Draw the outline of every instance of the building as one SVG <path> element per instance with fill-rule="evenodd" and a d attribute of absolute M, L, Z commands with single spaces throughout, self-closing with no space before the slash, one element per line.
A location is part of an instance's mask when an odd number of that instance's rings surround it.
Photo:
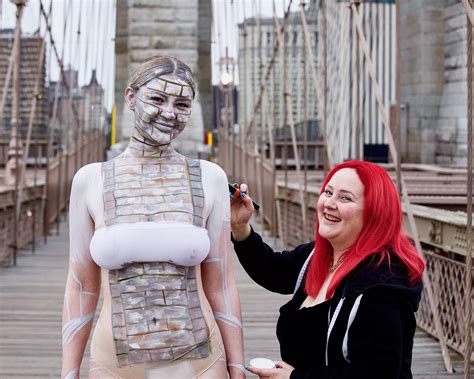
<path fill-rule="evenodd" d="M 272 56 L 274 43 L 277 36 L 273 18 L 262 18 L 259 23 L 257 19 L 249 18 L 239 25 L 239 83 L 240 101 L 239 120 L 242 125 L 248 125 L 254 113 L 254 104 L 258 99 L 261 83 Z M 314 99 L 307 102 L 307 120 L 318 120 L 318 115 L 316 98 L 317 92 L 312 80 L 310 65 L 305 59 L 304 37 L 300 12 L 290 13 L 287 26 L 284 34 L 285 56 L 285 66 L 289 95 L 291 99 L 292 119 L 294 125 L 302 125 L 304 119 L 305 89 L 306 82 L 307 99 Z M 283 96 L 284 73 L 279 50 L 276 55 L 274 67 L 270 74 L 266 89 L 266 100 L 263 104 L 265 117 L 277 129 L 289 124 Z M 316 64 L 318 37 L 317 24 L 314 17 L 308 23 L 311 44 Z M 257 119 L 258 128 L 261 129 L 261 120 Z M 279 19 L 280 26 L 284 19 Z"/>
<path fill-rule="evenodd" d="M 42 65 L 38 68 L 38 62 L 40 62 L 40 55 L 43 38 L 37 35 L 21 36 L 21 44 L 20 85 L 21 86 L 20 97 L 20 130 L 22 139 L 26 138 L 31 109 L 34 96 L 34 91 L 39 68 L 39 91 L 37 95 L 37 101 L 35 114 L 33 120 L 32 139 L 38 139 L 45 140 L 47 136 L 48 122 L 48 95 L 46 84 L 45 56 L 43 56 Z M 0 30 L 0 89 L 3 89 L 5 82 L 13 44 L 14 31 L 11 29 Z M 0 136 L 1 140 L 9 141 L 11 133 L 12 101 L 13 83 L 13 72 L 8 89 L 4 111 L 0 116 Z"/>
<path fill-rule="evenodd" d="M 401 72 L 402 132 L 406 142 L 403 157 L 405 161 L 422 163 L 467 166 L 467 66 L 466 15 L 461 1 L 452 0 L 403 0 L 400 5 L 401 21 Z"/>
<path fill-rule="evenodd" d="M 106 114 L 106 111 L 104 107 L 104 90 L 97 80 L 96 74 L 96 70 L 92 70 L 91 80 L 86 86 L 81 87 L 81 91 L 83 99 L 84 117 L 85 122 L 84 127 L 85 130 L 95 130 L 103 127 Z"/>
<path fill-rule="evenodd" d="M 73 142 L 77 136 L 77 123 L 81 126 L 85 132 L 96 130 L 104 127 L 107 115 L 107 112 L 104 105 L 104 89 L 98 81 L 96 74 L 96 70 L 92 70 L 90 82 L 86 85 L 79 87 L 78 78 L 78 71 L 69 67 L 65 72 L 72 98 L 72 104 L 76 110 L 77 118 L 77 122 L 69 108 L 69 94 L 65 86 L 61 84 L 58 100 L 57 116 L 58 124 L 58 128 L 55 132 L 61 136 L 63 145 L 67 145 Z M 56 89 L 58 84 L 57 82 L 51 82 L 49 94 L 51 117 L 53 108 Z M 70 138 L 65 139 L 65 132 Z"/>

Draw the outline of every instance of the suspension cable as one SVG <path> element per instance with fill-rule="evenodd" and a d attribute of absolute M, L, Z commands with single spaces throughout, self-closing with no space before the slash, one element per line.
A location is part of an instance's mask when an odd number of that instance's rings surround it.
<path fill-rule="evenodd" d="M 351 3 L 351 7 L 354 16 L 357 32 L 365 58 L 367 70 L 370 76 L 379 108 L 379 112 L 381 116 L 387 137 L 389 148 L 393 161 L 398 160 L 398 154 L 389 125 L 387 111 L 381 99 L 381 91 L 375 75 L 375 71 L 363 30 L 358 10 L 355 4 Z M 451 373 L 453 371 L 451 362 L 444 338 L 439 314 L 435 304 L 433 290 L 426 269 L 423 274 L 423 280 L 427 293 L 429 302 L 433 311 L 433 319 L 443 355 L 444 361 L 447 371 Z M 402 196 L 416 249 L 420 255 L 424 258 L 424 253 L 421 244 L 409 197 L 405 180 L 403 175 L 401 175 L 401 181 Z"/>
<path fill-rule="evenodd" d="M 471 299 L 472 291 L 472 252 L 473 248 L 472 244 L 473 240 L 472 215 L 473 208 L 472 204 L 473 186 L 473 140 L 472 125 L 473 109 L 472 100 L 473 102 L 472 83 L 473 76 L 472 71 L 472 30 L 474 18 L 472 17 L 473 12 L 470 1 L 464 1 L 466 12 L 467 46 L 467 141 L 467 207 L 466 211 L 467 215 L 466 234 L 467 240 L 466 255 L 465 302 L 465 315 L 464 328 L 465 342 L 464 365 L 464 378 L 470 378 L 470 365 L 472 350 L 472 335 L 471 331 L 472 309 L 472 303 Z"/>
<path fill-rule="evenodd" d="M 255 120 L 256 114 L 260 108 L 262 101 L 263 95 L 266 90 L 267 85 L 270 74 L 272 68 L 275 63 L 276 57 L 276 53 L 279 47 L 279 40 L 280 39 L 276 38 L 273 45 L 273 49 L 269 64 L 267 65 L 265 75 L 262 84 L 261 84 L 259 96 L 257 100 L 254 104 L 252 113 L 252 117 L 248 125 L 246 132 L 246 139 L 248 140 L 249 136 L 255 126 Z M 280 33 L 284 33 L 289 17 L 290 12 L 290 8 L 293 0 L 290 0 L 286 11 L 285 12 L 283 21 L 280 27 Z"/>

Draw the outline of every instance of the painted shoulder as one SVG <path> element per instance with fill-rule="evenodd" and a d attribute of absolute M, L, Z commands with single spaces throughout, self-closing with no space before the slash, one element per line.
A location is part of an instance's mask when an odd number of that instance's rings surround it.
<path fill-rule="evenodd" d="M 212 162 L 204 160 L 200 160 L 202 174 L 206 177 L 208 181 L 216 185 L 224 183 L 227 183 L 227 178 L 226 174 L 222 168 L 218 165 Z"/>
<path fill-rule="evenodd" d="M 95 183 L 101 175 L 101 171 L 102 163 L 100 162 L 94 162 L 96 163 L 91 163 L 84 166 L 79 169 L 74 176 L 72 186 L 77 190 L 84 190 L 87 188 L 89 183 Z"/>

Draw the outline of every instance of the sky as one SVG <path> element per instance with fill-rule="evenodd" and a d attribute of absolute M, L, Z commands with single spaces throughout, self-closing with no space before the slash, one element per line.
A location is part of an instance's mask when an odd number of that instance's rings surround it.
<path fill-rule="evenodd" d="M 114 67 L 115 0 L 43 0 L 43 4 L 47 12 L 52 1 L 52 34 L 60 55 L 63 55 L 65 67 L 71 66 L 76 69 L 80 66 L 79 75 L 79 86 L 90 82 L 92 70 L 96 68 L 98 80 L 105 89 L 106 106 L 109 112 L 113 103 Z M 33 34 L 40 27 L 40 0 L 28 0 L 25 8 L 22 20 L 22 34 Z M 1 0 L 2 10 L 0 20 L 1 28 L 14 28 L 16 19 L 16 6 L 12 4 L 10 0 Z M 59 76 L 59 66 L 53 52 L 48 50 L 47 55 L 47 73 L 53 81 L 57 81 Z M 44 18 L 41 18 L 41 35 L 45 35 L 45 25 Z M 66 31 L 64 27 L 64 20 L 67 20 Z M 80 35 L 78 40 L 78 33 L 80 19 Z"/>
<path fill-rule="evenodd" d="M 65 67 L 72 65 L 76 70 L 79 66 L 79 84 L 84 85 L 90 81 L 92 69 L 96 68 L 98 80 L 106 90 L 106 106 L 109 111 L 113 105 L 115 65 L 114 38 L 115 34 L 116 0 L 42 0 L 47 12 L 52 1 L 52 34 L 60 55 L 63 55 Z M 238 23 L 242 22 L 244 17 L 273 17 L 273 0 L 213 0 L 213 29 L 212 33 L 213 75 L 213 83 L 218 84 L 220 77 L 218 64 L 219 57 L 225 56 L 225 47 L 229 46 L 229 55 L 237 60 Z M 22 21 L 22 32 L 26 34 L 32 34 L 41 26 L 41 34 L 45 35 L 45 23 L 42 17 L 40 23 L 40 0 L 29 0 L 26 5 Z M 12 4 L 10 0 L 1 0 L 1 6 L 0 24 L 2 28 L 13 28 L 15 24 L 15 18 L 16 6 Z M 59 76 L 59 67 L 53 53 L 47 52 L 47 72 L 53 81 L 57 81 Z M 289 0 L 275 0 L 277 15 L 281 18 L 288 5 Z M 291 9 L 296 12 L 299 8 L 300 0 L 293 0 Z M 80 36 L 77 35 L 80 18 Z M 64 30 L 64 20 L 68 21 Z"/>

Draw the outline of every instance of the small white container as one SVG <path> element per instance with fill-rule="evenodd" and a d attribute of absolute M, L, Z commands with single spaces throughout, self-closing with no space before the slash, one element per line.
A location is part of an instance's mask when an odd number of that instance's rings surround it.
<path fill-rule="evenodd" d="M 266 358 L 262 358 L 258 357 L 260 358 L 255 358 L 251 359 L 249 363 L 251 367 L 257 368 L 260 369 L 271 369 L 276 367 L 275 362 L 272 360 Z"/>

